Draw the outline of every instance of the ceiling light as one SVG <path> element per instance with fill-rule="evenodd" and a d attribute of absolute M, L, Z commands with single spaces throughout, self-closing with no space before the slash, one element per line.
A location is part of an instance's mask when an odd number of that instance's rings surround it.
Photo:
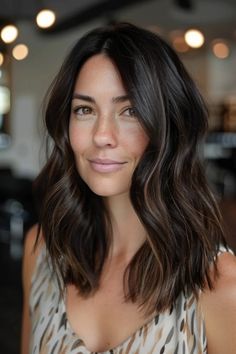
<path fill-rule="evenodd" d="M 13 57 L 17 60 L 22 60 L 26 58 L 28 54 L 28 47 L 26 45 L 22 44 L 19 44 L 15 46 L 12 51 Z"/>
<path fill-rule="evenodd" d="M 10 43 L 14 41 L 17 38 L 18 34 L 18 29 L 13 25 L 6 25 L 1 31 L 1 36 L 2 40 L 6 43 Z"/>
<path fill-rule="evenodd" d="M 172 44 L 176 51 L 181 52 L 179 53 L 184 53 L 188 51 L 189 49 L 189 47 L 185 41 L 184 37 L 182 36 L 176 36 L 176 37 L 172 39 Z"/>
<path fill-rule="evenodd" d="M 39 27 L 42 28 L 47 28 L 51 26 L 52 26 L 55 21 L 56 17 L 54 12 L 50 10 L 44 9 L 39 12 L 36 18 L 36 22 Z"/>
<path fill-rule="evenodd" d="M 230 52 L 229 47 L 224 41 L 218 40 L 216 41 L 214 41 L 212 45 L 212 50 L 215 56 L 220 59 L 224 59 L 228 57 Z"/>
<path fill-rule="evenodd" d="M 0 66 L 2 66 L 4 61 L 4 56 L 0 51 Z"/>
<path fill-rule="evenodd" d="M 203 33 L 198 30 L 194 29 L 187 30 L 184 36 L 186 42 L 190 47 L 195 48 L 200 48 L 203 44 L 205 40 L 204 37 Z"/>

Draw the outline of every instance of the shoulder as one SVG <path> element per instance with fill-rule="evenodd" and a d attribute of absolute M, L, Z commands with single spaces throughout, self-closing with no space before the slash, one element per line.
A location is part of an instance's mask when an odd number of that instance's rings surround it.
<path fill-rule="evenodd" d="M 227 300 L 227 305 L 231 297 L 233 301 L 232 305 L 236 305 L 236 257 L 232 254 L 228 252 L 224 252 L 217 257 L 216 263 L 218 271 L 218 276 L 215 276 L 212 269 L 213 291 L 206 290 L 205 293 L 206 297 L 211 297 L 209 298 L 216 299 Z"/>
<path fill-rule="evenodd" d="M 23 284 L 24 292 L 28 293 L 29 291 L 31 280 L 32 274 L 34 270 L 36 263 L 37 258 L 42 247 L 44 243 L 44 241 L 41 233 L 40 233 L 37 241 L 38 227 L 38 225 L 35 225 L 27 232 L 24 243 L 23 265 L 22 273 L 23 279 Z"/>
<path fill-rule="evenodd" d="M 38 226 L 36 223 L 34 226 L 30 228 L 26 234 L 24 244 L 24 259 L 26 256 L 29 260 L 34 261 L 41 249 L 44 243 L 44 242 L 41 231 L 37 240 L 38 230 Z"/>
<path fill-rule="evenodd" d="M 37 258 L 40 251 L 44 243 L 42 235 L 40 233 L 37 244 L 36 243 L 38 232 L 38 225 L 34 225 L 27 233 L 25 237 L 24 248 L 23 260 L 22 273 L 23 297 L 22 325 L 21 328 L 21 353 L 29 353 L 29 347 L 31 327 L 30 310 L 29 302 L 30 297 L 31 283 L 32 275 L 35 268 Z"/>
<path fill-rule="evenodd" d="M 218 271 L 218 277 L 215 276 L 212 269 L 213 290 L 206 289 L 206 290 L 202 292 L 200 300 L 205 320 L 206 331 L 208 346 L 208 354 L 219 354 L 224 353 L 231 354 L 235 353 L 236 343 L 235 328 L 236 330 L 236 257 L 228 252 L 219 255 L 216 262 Z"/>

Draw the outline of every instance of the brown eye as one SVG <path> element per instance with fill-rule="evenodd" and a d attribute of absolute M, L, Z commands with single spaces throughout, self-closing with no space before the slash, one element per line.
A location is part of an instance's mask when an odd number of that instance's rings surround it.
<path fill-rule="evenodd" d="M 80 106 L 73 109 L 74 114 L 75 113 L 82 116 L 83 115 L 87 115 L 92 114 L 92 109 L 90 107 L 86 106 Z"/>
<path fill-rule="evenodd" d="M 131 107 L 127 108 L 123 111 L 123 113 L 124 115 L 132 117 L 136 117 L 137 114 L 135 108 Z"/>

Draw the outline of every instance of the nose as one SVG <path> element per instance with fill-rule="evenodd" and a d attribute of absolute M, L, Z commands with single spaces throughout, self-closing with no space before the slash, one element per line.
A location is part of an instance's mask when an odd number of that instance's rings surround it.
<path fill-rule="evenodd" d="M 98 147 L 111 147 L 113 148 L 117 146 L 117 128 L 113 118 L 111 117 L 106 116 L 102 117 L 99 117 L 95 125 L 93 137 L 94 144 Z"/>

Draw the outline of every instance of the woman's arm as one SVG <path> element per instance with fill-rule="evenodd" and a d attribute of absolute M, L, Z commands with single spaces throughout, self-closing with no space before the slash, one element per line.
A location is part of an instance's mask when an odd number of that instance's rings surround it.
<path fill-rule="evenodd" d="M 31 328 L 30 325 L 29 300 L 29 297 L 31 285 L 31 279 L 34 268 L 39 251 L 41 247 L 41 240 L 34 251 L 34 246 L 37 234 L 37 225 L 34 225 L 28 232 L 25 239 L 23 261 L 22 275 L 23 289 L 23 308 L 22 319 L 21 342 L 21 354 L 29 354 L 29 345 Z"/>
<path fill-rule="evenodd" d="M 219 272 L 219 277 L 214 280 L 214 287 L 213 291 L 207 290 L 202 293 L 201 299 L 201 303 L 205 320 L 207 341 L 208 343 L 208 354 L 236 354 L 236 257 L 227 252 L 218 257 L 217 264 Z"/>

